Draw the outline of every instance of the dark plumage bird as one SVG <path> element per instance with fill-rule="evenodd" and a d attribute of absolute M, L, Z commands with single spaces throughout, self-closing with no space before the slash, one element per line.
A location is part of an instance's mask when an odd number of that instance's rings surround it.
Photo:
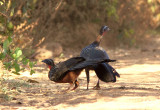
<path fill-rule="evenodd" d="M 92 60 L 86 60 L 82 57 L 74 57 L 72 58 L 71 58 L 63 62 L 61 62 L 55 65 L 53 60 L 51 59 L 46 59 L 41 62 L 43 62 L 47 64 L 50 69 L 49 73 L 48 74 L 49 79 L 52 81 L 59 83 L 69 83 L 70 85 L 68 89 L 66 90 L 69 90 L 72 85 L 75 84 L 75 87 L 71 90 L 75 90 L 79 85 L 79 81 L 78 83 L 77 79 L 81 72 L 84 68 L 92 68 L 96 65 L 103 62 L 112 62 L 116 60 L 104 59 L 101 58 L 100 60 L 99 58 Z"/>
<path fill-rule="evenodd" d="M 102 26 L 100 30 L 100 32 L 97 38 L 94 42 L 82 49 L 80 56 L 85 58 L 87 60 L 91 60 L 99 58 L 102 59 L 109 59 L 109 57 L 105 50 L 101 47 L 99 47 L 99 45 L 103 36 L 110 30 L 108 26 Z M 107 63 L 103 62 L 103 63 L 98 64 L 92 68 L 87 68 L 85 69 L 87 78 L 87 88 L 88 90 L 89 80 L 89 70 L 94 70 L 99 79 L 103 81 L 106 82 L 116 82 L 116 76 L 119 77 L 120 77 L 120 76 L 112 66 Z M 96 89 L 100 89 L 99 82 L 99 81 L 98 79 L 97 85 L 93 88 Z"/>

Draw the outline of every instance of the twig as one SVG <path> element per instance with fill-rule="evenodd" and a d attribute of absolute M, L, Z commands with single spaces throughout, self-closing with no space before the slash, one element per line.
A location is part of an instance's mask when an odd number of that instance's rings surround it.
<path fill-rule="evenodd" d="M 0 13 L 1 15 L 7 18 L 8 18 L 8 16 L 1 12 Z"/>
<path fill-rule="evenodd" d="M 57 11 L 62 3 L 63 0 L 61 0 L 58 4 L 56 8 L 55 7 L 55 11 Z"/>

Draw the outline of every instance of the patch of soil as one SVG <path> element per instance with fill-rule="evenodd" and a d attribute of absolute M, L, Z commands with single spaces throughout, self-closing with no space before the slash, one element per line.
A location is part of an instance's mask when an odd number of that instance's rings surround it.
<path fill-rule="evenodd" d="M 111 109 L 160 109 L 160 104 L 159 106 L 160 100 L 160 86 L 159 82 L 160 72 L 160 64 L 159 62 L 160 58 L 159 54 L 160 54 L 159 42 L 156 43 L 155 41 L 160 41 L 158 36 L 153 42 L 155 43 L 151 47 L 144 51 L 142 50 L 145 48 L 139 49 L 129 49 L 131 50 L 123 49 L 119 49 L 108 50 L 106 49 L 109 55 L 112 59 L 117 59 L 117 62 L 110 64 L 118 71 L 121 76 L 120 78 L 117 78 L 117 82 L 113 83 L 108 83 L 100 82 L 101 90 L 91 90 L 96 84 L 97 78 L 92 70 L 90 74 L 90 79 L 89 90 L 86 90 L 86 78 L 84 70 L 78 79 L 80 83 L 79 88 L 74 91 L 61 92 L 69 86 L 69 84 L 63 84 L 55 83 L 49 80 L 47 76 L 48 70 L 45 65 L 39 62 L 35 68 L 37 72 L 30 77 L 29 72 L 24 72 L 21 76 L 11 75 L 6 82 L 10 82 L 11 84 L 16 81 L 28 81 L 28 79 L 31 79 L 40 83 L 31 83 L 27 82 L 20 84 L 21 86 L 18 87 L 19 93 L 13 94 L 15 99 L 8 102 L 3 102 L 1 101 L 0 105 L 2 110 L 13 109 L 39 109 L 72 110 L 78 109 L 82 110 L 87 109 L 99 110 Z M 65 60 L 57 58 L 54 60 L 57 62 Z"/>

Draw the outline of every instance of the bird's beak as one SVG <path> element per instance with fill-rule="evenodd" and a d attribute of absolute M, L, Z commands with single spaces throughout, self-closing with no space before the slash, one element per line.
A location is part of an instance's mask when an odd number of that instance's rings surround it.
<path fill-rule="evenodd" d="M 40 62 L 47 63 L 45 62 L 47 61 L 43 60 Z"/>

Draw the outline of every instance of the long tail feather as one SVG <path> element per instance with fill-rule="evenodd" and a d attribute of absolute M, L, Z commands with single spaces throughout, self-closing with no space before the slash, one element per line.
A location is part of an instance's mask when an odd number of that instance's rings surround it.
<path fill-rule="evenodd" d="M 116 76 L 120 77 L 120 75 L 116 72 L 112 70 L 115 70 L 112 66 L 107 63 L 103 63 L 99 64 L 99 65 L 95 67 L 95 71 L 98 78 L 103 81 L 106 82 L 116 82 Z"/>

